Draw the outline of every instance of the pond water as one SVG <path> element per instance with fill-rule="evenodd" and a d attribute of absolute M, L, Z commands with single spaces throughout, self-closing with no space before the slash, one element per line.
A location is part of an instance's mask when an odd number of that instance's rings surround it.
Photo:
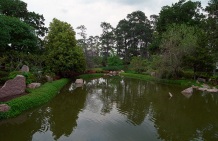
<path fill-rule="evenodd" d="M 0 141 L 51 141 L 55 140 L 62 141 L 147 141 L 165 140 L 166 141 L 189 141 L 204 140 L 209 141 L 218 140 L 218 94 L 212 94 L 195 91 L 193 95 L 185 96 L 180 93 L 184 87 L 174 85 L 158 84 L 154 82 L 148 82 L 135 79 L 126 78 L 125 77 L 110 77 L 91 80 L 87 80 L 84 86 L 76 88 L 73 83 L 68 85 L 50 102 L 38 108 L 30 110 L 15 118 L 0 121 Z M 173 98 L 169 98 L 169 92 L 173 94 Z"/>

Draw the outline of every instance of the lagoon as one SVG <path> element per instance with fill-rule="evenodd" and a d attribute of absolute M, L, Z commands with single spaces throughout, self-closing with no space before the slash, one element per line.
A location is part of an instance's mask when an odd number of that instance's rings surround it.
<path fill-rule="evenodd" d="M 96 79 L 92 79 L 86 80 L 85 84 L 81 87 L 76 87 L 74 83 L 69 84 L 50 102 L 38 108 L 32 109 L 15 118 L 0 121 L 0 140 L 9 141 L 51 141 L 55 140 L 62 141 L 146 141 L 144 140 L 153 141 L 184 141 L 207 140 L 209 141 L 218 140 L 218 94 L 214 94 L 203 92 L 194 91 L 193 95 L 185 96 L 180 93 L 185 87 L 177 85 L 172 85 L 160 84 L 155 82 L 145 81 L 123 77 L 115 76 Z M 169 92 L 174 96 L 169 98 Z"/>

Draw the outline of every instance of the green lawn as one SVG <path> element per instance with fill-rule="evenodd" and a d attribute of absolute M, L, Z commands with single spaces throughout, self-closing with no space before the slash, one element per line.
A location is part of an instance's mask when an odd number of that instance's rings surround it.
<path fill-rule="evenodd" d="M 14 117 L 22 113 L 22 112 L 32 108 L 37 107 L 48 102 L 49 101 L 58 94 L 58 92 L 70 81 L 67 79 L 62 79 L 55 81 L 46 83 L 40 87 L 36 89 L 30 90 L 30 93 L 26 95 L 16 98 L 4 103 L 9 105 L 12 108 L 7 112 L 0 112 L 0 119 L 4 119 Z"/>

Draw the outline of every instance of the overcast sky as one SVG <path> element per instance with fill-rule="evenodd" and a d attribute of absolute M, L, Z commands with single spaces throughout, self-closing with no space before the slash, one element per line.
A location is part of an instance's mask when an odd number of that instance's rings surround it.
<path fill-rule="evenodd" d="M 75 31 L 77 32 L 76 27 L 83 25 L 87 28 L 87 32 L 88 36 L 101 35 L 102 31 L 100 27 L 101 22 L 109 22 L 115 28 L 118 22 L 126 17 L 126 16 L 134 11 L 139 10 L 143 11 L 148 18 L 153 14 L 158 14 L 160 11 L 162 6 L 170 5 L 174 3 L 178 2 L 178 0 L 22 0 L 27 3 L 27 7 L 29 11 L 33 11 L 43 15 L 45 19 L 46 26 L 48 27 L 53 18 L 56 18 L 62 21 L 67 22 L 72 25 Z M 203 6 L 207 5 L 208 0 L 200 0 Z"/>

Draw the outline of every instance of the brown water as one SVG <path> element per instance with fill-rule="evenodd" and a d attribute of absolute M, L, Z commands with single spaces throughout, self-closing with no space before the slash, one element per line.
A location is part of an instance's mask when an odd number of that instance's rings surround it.
<path fill-rule="evenodd" d="M 52 101 L 41 107 L 26 112 L 16 118 L 0 121 L 0 141 L 51 141 L 55 140 L 62 141 L 154 141 L 158 140 L 173 141 L 212 141 L 218 140 L 218 94 L 212 94 L 200 92 L 196 92 L 188 97 L 181 94 L 184 87 L 160 84 L 133 79 L 118 77 L 110 77 L 91 80 L 87 80 L 83 87 L 78 88 L 72 83 L 65 87 Z M 170 100 L 169 96 L 169 91 L 174 95 Z"/>

